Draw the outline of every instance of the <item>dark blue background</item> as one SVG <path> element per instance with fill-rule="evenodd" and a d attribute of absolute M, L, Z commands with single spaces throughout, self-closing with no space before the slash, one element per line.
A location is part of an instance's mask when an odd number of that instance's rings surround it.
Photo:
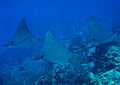
<path fill-rule="evenodd" d="M 81 19 L 82 21 L 87 23 L 88 20 L 90 16 L 94 16 L 97 18 L 106 19 L 106 20 L 114 18 L 119 16 L 120 14 L 120 0 L 0 0 L 0 46 L 5 42 L 11 38 L 13 33 L 14 33 L 18 24 L 23 17 L 25 17 L 30 29 L 33 33 L 35 35 L 38 37 L 44 36 L 44 33 L 49 29 L 54 31 L 57 32 L 58 35 L 65 31 L 62 30 L 69 30 L 71 24 L 79 24 L 80 22 Z"/>

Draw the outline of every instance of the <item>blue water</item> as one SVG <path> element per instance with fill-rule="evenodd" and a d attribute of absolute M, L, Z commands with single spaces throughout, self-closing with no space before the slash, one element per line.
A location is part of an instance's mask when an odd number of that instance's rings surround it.
<path fill-rule="evenodd" d="M 21 85 L 36 85 L 32 82 L 27 83 L 23 84 L 24 83 L 22 82 L 27 82 L 32 80 L 32 76 L 31 78 L 30 73 L 33 77 L 33 82 L 39 80 L 39 77 L 47 72 L 51 71 L 53 63 L 47 62 L 42 60 L 39 62 L 38 60 L 36 63 L 28 61 L 34 56 L 33 50 L 35 49 L 31 48 L 28 49 L 24 48 L 21 49 L 17 48 L 7 48 L 3 46 L 5 43 L 10 41 L 18 26 L 18 25 L 23 18 L 25 18 L 27 24 L 29 29 L 35 37 L 41 39 L 42 42 L 45 38 L 45 34 L 49 31 L 54 35 L 57 40 L 62 41 L 62 43 L 66 45 L 67 44 L 71 45 L 70 51 L 73 52 L 74 48 L 73 49 L 72 45 L 81 43 L 81 41 L 79 41 L 79 37 L 78 35 L 77 39 L 73 37 L 77 37 L 75 35 L 81 34 L 84 39 L 83 40 L 87 41 L 86 37 L 86 35 L 88 39 L 89 33 L 88 29 L 89 27 L 88 25 L 90 17 L 92 16 L 109 31 L 112 29 L 112 23 L 120 17 L 120 1 L 118 0 L 0 0 L 0 52 L 0 70 L 1 74 L 0 75 L 0 85 L 17 85 L 19 81 L 25 79 L 28 77 L 29 80 L 28 80 L 22 81 Z M 11 81 L 9 81 L 13 76 L 16 77 L 16 76 L 20 77 L 14 82 L 18 82 L 16 83 L 13 84 Z M 87 47 L 87 46 L 92 43 L 88 41 L 87 45 L 83 46 L 83 47 Z M 38 85 L 53 85 L 51 84 L 46 84 L 40 83 L 42 84 L 35 84 Z M 6 79 L 9 74 L 13 75 L 9 77 L 11 78 Z M 94 67 L 97 68 L 103 68 L 102 66 Z M 69 40 L 74 40 L 71 42 L 67 42 L 66 44 L 66 41 L 71 41 Z M 12 72 L 11 73 L 6 70 L 12 70 Z M 25 77 L 22 79 L 20 75 L 24 75 L 22 77 Z M 78 32 L 81 26 L 80 33 Z M 36 72 L 36 74 L 32 73 L 29 72 Z M 5 83 L 3 82 L 8 81 L 10 82 Z M 22 71 L 21 70 L 25 70 L 25 73 Z M 41 71 L 41 75 L 39 72 L 37 71 Z M 2 76 L 6 76 L 3 79 Z M 77 85 L 77 84 L 73 83 L 73 85 Z M 78 85 L 82 85 L 82 82 L 81 84 L 79 83 Z M 87 85 L 90 85 L 90 83 L 87 83 Z M 120 25 L 118 27 L 120 30 Z M 80 45 L 76 48 L 78 49 Z M 90 63 L 94 61 L 89 61 Z M 102 70 L 100 70 L 104 72 L 106 71 Z M 50 66 L 47 65 L 50 63 Z M 19 68 L 20 67 L 20 72 L 19 70 L 18 72 Z M 107 46 L 109 47 L 109 43 Z M 87 63 L 89 62 L 88 61 L 84 61 L 87 62 Z M 96 61 L 94 62 L 94 63 L 98 62 Z M 45 66 L 47 67 L 49 68 L 45 68 Z M 58 85 L 60 84 L 56 84 L 54 85 Z M 97 72 L 98 71 L 93 70 Z M 38 70 L 36 69 L 39 68 Z M 42 67 L 43 69 L 41 70 Z M 16 74 L 11 74 L 14 73 Z M 43 67 L 42 66 L 43 63 Z"/>
<path fill-rule="evenodd" d="M 118 17 L 120 13 L 119 9 L 120 7 L 119 5 L 120 1 L 118 0 L 90 0 L 92 1 L 88 0 L 43 0 L 45 1 L 39 0 L 10 0 L 12 1 L 6 0 L 1 0 L 0 3 L 0 11 L 1 9 L 0 18 L 0 31 L 1 37 L 0 35 L 1 42 L 3 42 L 11 38 L 12 35 L 15 31 L 18 24 L 23 17 L 25 17 L 29 26 L 30 30 L 39 37 L 43 36 L 45 35 L 41 33 L 45 33 L 47 29 L 51 29 L 55 31 L 63 29 L 66 30 L 70 28 L 71 24 L 79 24 L 81 20 L 86 23 L 87 23 L 88 20 L 90 16 L 94 16 L 99 19 L 103 19 L 110 20 L 114 18 L 114 17 Z M 58 31 L 61 33 L 61 32 L 63 33 L 62 31 Z M 58 32 L 55 34 L 59 34 Z"/>

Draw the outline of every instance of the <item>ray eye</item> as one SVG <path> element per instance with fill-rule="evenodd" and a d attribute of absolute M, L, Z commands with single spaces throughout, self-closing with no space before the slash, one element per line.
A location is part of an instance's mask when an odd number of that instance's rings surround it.
<path fill-rule="evenodd" d="M 92 38 L 92 41 L 95 41 L 95 38 Z"/>
<path fill-rule="evenodd" d="M 13 45 L 13 42 L 9 43 L 12 45 Z"/>
<path fill-rule="evenodd" d="M 43 58 L 43 55 L 41 55 L 41 58 Z"/>

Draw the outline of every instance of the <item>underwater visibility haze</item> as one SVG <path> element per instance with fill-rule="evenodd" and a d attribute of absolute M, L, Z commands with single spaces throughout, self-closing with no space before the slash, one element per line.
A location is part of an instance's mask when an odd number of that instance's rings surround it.
<path fill-rule="evenodd" d="M 0 18 L 0 76 L 0 85 L 120 85 L 120 0 L 0 0 L 0 11 L 1 9 Z"/>

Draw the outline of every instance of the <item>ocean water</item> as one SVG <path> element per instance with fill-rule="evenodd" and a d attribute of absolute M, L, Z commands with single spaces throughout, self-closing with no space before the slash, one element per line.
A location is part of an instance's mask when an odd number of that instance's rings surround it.
<path fill-rule="evenodd" d="M 120 0 L 0 0 L 0 60 L 0 85 L 120 85 L 120 9 Z"/>

